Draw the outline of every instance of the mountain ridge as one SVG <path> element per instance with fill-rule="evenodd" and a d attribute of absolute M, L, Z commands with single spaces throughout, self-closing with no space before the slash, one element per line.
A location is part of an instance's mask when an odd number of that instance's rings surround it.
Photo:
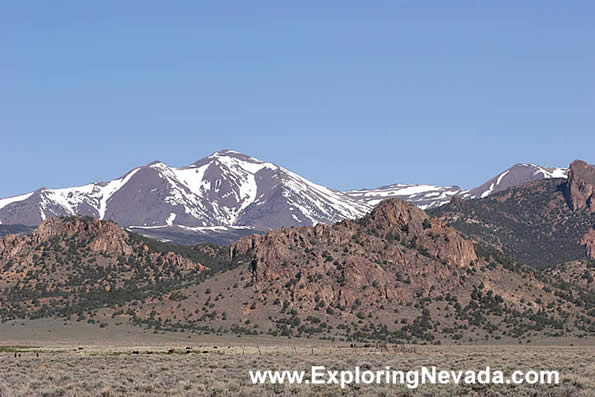
<path fill-rule="evenodd" d="M 111 220 L 140 233 L 165 241 L 192 243 L 206 242 L 227 243 L 247 234 L 245 227 L 257 234 L 283 226 L 310 226 L 318 223 L 331 224 L 344 219 L 354 219 L 362 216 L 384 199 L 395 198 L 406 200 L 423 209 L 432 209 L 448 203 L 453 196 L 468 199 L 486 196 L 527 181 L 568 175 L 566 169 L 541 167 L 534 164 L 516 164 L 477 188 L 466 190 L 454 185 L 446 187 L 418 184 L 392 184 L 373 189 L 364 189 L 342 192 L 316 184 L 276 164 L 260 160 L 233 150 L 221 150 L 184 167 L 170 167 L 160 161 L 154 161 L 131 170 L 116 179 L 106 182 L 97 182 L 76 187 L 55 189 L 40 188 L 33 192 L 0 200 L 0 224 L 20 224 L 34 226 L 51 216 L 68 216 L 79 215 Z M 225 227 L 224 231 L 210 228 Z"/>
<path fill-rule="evenodd" d="M 27 194 L 0 200 L 0 219 L 1 223 L 36 225 L 50 216 L 88 215 L 102 219 L 112 219 L 124 226 L 165 226 L 178 224 L 190 227 L 213 226 L 252 226 L 258 229 L 271 229 L 283 225 L 311 224 L 319 222 L 330 222 L 362 215 L 371 208 L 348 197 L 343 193 L 315 184 L 290 171 L 271 163 L 264 162 L 237 152 L 228 150 L 215 153 L 188 166 L 179 168 L 171 168 L 158 160 L 132 170 L 115 180 L 62 189 L 40 189 Z"/>
<path fill-rule="evenodd" d="M 581 161 L 576 161 L 571 164 L 568 179 L 553 178 L 538 180 L 509 188 L 481 198 L 465 200 L 455 196 L 449 204 L 429 210 L 430 215 L 436 216 L 458 230 L 476 240 L 497 248 L 519 261 L 539 268 L 588 257 L 593 257 L 595 214 L 590 208 L 591 199 L 595 186 L 595 169 Z"/>
<path fill-rule="evenodd" d="M 593 334 L 592 302 L 578 275 L 593 276 L 580 267 L 564 273 L 567 280 L 563 283 L 506 259 L 494 251 L 476 245 L 457 231 L 413 205 L 397 199 L 383 201 L 370 213 L 356 220 L 345 220 L 335 224 L 281 228 L 260 236 L 244 237 L 228 248 L 212 246 L 179 247 L 148 240 L 120 228 L 114 222 L 85 217 L 52 218 L 43 222 L 31 236 L 12 235 L 0 240 L 0 275 L 4 288 L 0 303 L 1 321 L 53 317 L 104 324 L 113 317 L 158 331 L 167 330 L 188 332 L 331 338 L 349 341 L 388 341 L 392 343 L 437 343 L 460 340 L 521 339 L 537 336 L 581 336 Z"/>

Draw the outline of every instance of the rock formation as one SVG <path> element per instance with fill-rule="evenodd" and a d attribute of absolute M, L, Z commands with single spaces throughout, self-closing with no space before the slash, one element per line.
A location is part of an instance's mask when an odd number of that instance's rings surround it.
<path fill-rule="evenodd" d="M 580 160 L 577 160 L 570 164 L 570 169 L 568 175 L 568 180 L 566 186 L 566 196 L 569 206 L 575 211 L 582 208 L 588 208 L 590 212 L 595 212 L 595 168 L 585 162 Z"/>
<path fill-rule="evenodd" d="M 401 301 L 411 301 L 416 291 L 452 287 L 460 281 L 454 274 L 458 274 L 460 269 L 472 267 L 478 259 L 471 241 L 465 239 L 457 232 L 436 219 L 430 219 L 426 213 L 413 205 L 397 199 L 383 201 L 371 214 L 356 221 L 343 221 L 332 226 L 318 225 L 312 227 L 282 228 L 263 235 L 255 235 L 243 238 L 229 248 L 232 258 L 238 255 L 251 255 L 258 259 L 258 282 L 273 285 L 285 285 L 292 300 L 311 301 L 317 296 L 342 305 L 351 305 L 356 299 L 363 302 L 376 300 L 379 295 L 384 299 L 395 299 Z M 306 278 L 325 281 L 318 283 L 305 282 Z"/>
<path fill-rule="evenodd" d="M 589 232 L 585 234 L 581 242 L 581 244 L 585 246 L 586 248 L 586 256 L 592 259 L 595 259 L 595 225 L 594 228 L 589 231 Z"/>
<path fill-rule="evenodd" d="M 86 248 L 92 253 L 108 255 L 116 258 L 122 256 L 140 256 L 149 255 L 152 261 L 159 261 L 171 264 L 183 270 L 204 270 L 208 268 L 172 252 L 151 252 L 146 244 L 132 241 L 128 233 L 113 221 L 103 221 L 90 217 L 70 217 L 64 218 L 52 217 L 44 221 L 30 236 L 18 235 L 8 235 L 0 240 L 0 260 L 7 260 L 18 256 L 27 258 L 30 263 L 33 257 L 33 253 L 38 247 L 42 247 L 53 241 L 62 245 L 67 245 L 73 242 Z"/>

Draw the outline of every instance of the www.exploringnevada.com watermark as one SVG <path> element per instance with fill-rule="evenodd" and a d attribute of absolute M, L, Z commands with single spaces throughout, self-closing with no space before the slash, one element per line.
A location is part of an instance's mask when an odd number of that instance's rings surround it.
<path fill-rule="evenodd" d="M 508 377 L 502 370 L 492 370 L 489 366 L 481 370 L 440 370 L 433 366 L 428 367 L 422 366 L 418 369 L 404 371 L 400 370 L 395 370 L 389 367 L 377 371 L 362 369 L 358 366 L 351 370 L 334 370 L 321 366 L 312 366 L 310 372 L 295 370 L 250 370 L 249 373 L 252 384 L 281 384 L 314 385 L 338 385 L 342 389 L 352 384 L 363 385 L 379 384 L 392 385 L 404 385 L 412 390 L 424 384 L 444 385 L 453 384 L 500 384 L 504 385 L 509 384 L 517 385 L 522 384 L 559 384 L 559 371 L 543 370 L 513 371 Z"/>

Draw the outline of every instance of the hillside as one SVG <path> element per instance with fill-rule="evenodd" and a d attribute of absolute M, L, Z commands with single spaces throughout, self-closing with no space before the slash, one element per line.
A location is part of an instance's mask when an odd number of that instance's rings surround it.
<path fill-rule="evenodd" d="M 593 295 L 578 285 L 562 283 L 548 275 L 535 273 L 507 259 L 496 251 L 477 246 L 453 229 L 414 206 L 399 200 L 387 200 L 379 205 L 372 213 L 356 221 L 343 221 L 331 226 L 283 228 L 261 235 L 248 236 L 229 247 L 207 245 L 180 247 L 152 241 L 121 229 L 114 223 L 85 218 L 53 218 L 44 222 L 31 236 L 12 235 L 0 240 L 0 315 L 1 319 L 55 317 L 107 325 L 113 318 L 153 329 L 204 333 L 265 334 L 274 336 L 336 338 L 343 340 L 440 343 L 459 340 L 472 341 L 507 338 L 529 339 L 533 336 L 585 336 L 593 333 Z"/>
<path fill-rule="evenodd" d="M 595 223 L 595 215 L 584 207 L 573 211 L 568 205 L 565 194 L 566 182 L 561 179 L 547 179 L 514 187 L 481 199 L 469 200 L 452 200 L 448 205 L 428 211 L 432 216 L 436 216 L 456 229 L 478 241 L 494 246 L 521 262 L 540 268 L 585 257 L 585 248 L 580 242 Z"/>
<path fill-rule="evenodd" d="M 178 247 L 162 244 L 125 231 L 112 221 L 101 221 L 88 217 L 71 217 L 67 218 L 51 218 L 45 221 L 30 235 L 9 235 L 0 240 L 0 317 L 3 321 L 24 316 L 30 318 L 56 316 L 68 318 L 76 313 L 80 318 L 84 313 L 106 306 L 113 307 L 152 295 L 158 296 L 203 278 L 211 271 L 221 270 L 222 263 L 228 263 L 225 252 L 215 246 Z"/>
<path fill-rule="evenodd" d="M 153 299 L 137 306 L 132 321 L 159 330 L 172 330 L 209 333 L 266 334 L 274 336 L 338 338 L 345 340 L 374 340 L 432 342 L 460 340 L 471 341 L 507 338 L 527 339 L 533 336 L 589 335 L 593 333 L 593 296 L 584 289 L 529 270 L 508 260 L 496 251 L 477 247 L 453 229 L 414 206 L 398 200 L 386 200 L 367 216 L 356 221 L 344 221 L 332 226 L 320 225 L 314 227 L 282 228 L 261 236 L 246 237 L 230 247 L 230 258 L 253 258 L 230 270 L 214 275 L 203 283 L 180 290 L 183 300 Z"/>
<path fill-rule="evenodd" d="M 586 259 L 555 265 L 550 267 L 545 270 L 545 274 L 562 283 L 566 283 L 574 285 L 591 292 L 595 292 L 595 261 Z"/>

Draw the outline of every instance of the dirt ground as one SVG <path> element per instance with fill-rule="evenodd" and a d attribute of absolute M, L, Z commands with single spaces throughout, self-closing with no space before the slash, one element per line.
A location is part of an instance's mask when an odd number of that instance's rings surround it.
<path fill-rule="evenodd" d="M 595 395 L 595 340 L 552 340 L 537 344 L 526 345 L 412 346 L 400 350 L 390 345 L 387 350 L 374 346 L 358 345 L 355 349 L 348 344 L 302 339 L 216 337 L 176 334 L 156 334 L 129 326 L 101 328 L 85 324 L 65 325 L 58 321 L 45 320 L 20 324 L 5 323 L 0 326 L 0 396 L 239 396 L 387 396 L 397 395 L 420 396 L 591 396 Z M 439 369 L 452 370 L 484 369 L 487 365 L 508 375 L 515 370 L 557 370 L 561 373 L 559 385 L 464 385 L 421 385 L 416 389 L 408 389 L 405 385 L 365 384 L 351 384 L 342 389 L 338 385 L 284 384 L 252 385 L 248 371 L 273 369 L 310 371 L 311 366 L 322 366 L 334 370 L 352 370 L 356 365 L 363 369 L 382 370 L 387 367 L 397 370 L 418 369 L 422 366 L 435 366 Z"/>

